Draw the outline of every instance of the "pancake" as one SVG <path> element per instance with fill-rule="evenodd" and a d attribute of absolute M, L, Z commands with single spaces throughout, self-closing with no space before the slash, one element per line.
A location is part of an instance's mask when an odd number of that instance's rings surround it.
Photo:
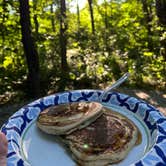
<path fill-rule="evenodd" d="M 63 104 L 55 106 L 52 106 L 40 113 L 37 119 L 37 125 L 43 132 L 54 135 L 59 135 L 68 134 L 77 129 L 80 129 L 87 126 L 88 125 L 92 122 L 96 120 L 98 117 L 102 115 L 102 106 L 100 103 L 94 102 L 73 102 L 75 103 Z"/>
<path fill-rule="evenodd" d="M 129 152 L 133 147 L 141 142 L 141 135 L 138 129 L 133 122 L 124 116 L 118 113 L 116 113 L 107 109 L 106 108 L 103 114 L 103 115 L 99 117 L 96 121 L 92 123 L 88 126 L 87 127 L 80 130 L 75 131 L 70 134 L 65 136 L 63 140 L 67 145 L 72 153 L 72 156 L 75 161 L 79 164 L 83 166 L 103 166 L 114 163 L 117 163 L 124 159 L 128 154 Z"/>

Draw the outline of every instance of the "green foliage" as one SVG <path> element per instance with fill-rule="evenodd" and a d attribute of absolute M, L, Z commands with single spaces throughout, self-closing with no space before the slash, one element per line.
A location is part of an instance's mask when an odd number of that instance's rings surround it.
<path fill-rule="evenodd" d="M 91 23 L 88 3 L 81 9 L 77 12 L 74 13 L 67 9 L 67 19 L 68 27 L 67 32 L 68 44 L 67 42 L 68 54 L 67 56 L 70 69 L 69 74 L 71 83 L 81 82 L 86 86 L 88 81 L 88 86 L 97 86 L 103 83 L 110 82 L 117 78 L 124 72 L 129 71 L 132 76 L 130 82 L 133 85 L 140 86 L 144 84 L 150 84 L 156 87 L 164 88 L 166 80 L 165 77 L 166 67 L 164 56 L 163 54 L 165 49 L 162 42 L 166 40 L 166 34 L 163 27 L 159 26 L 157 17 L 155 11 L 155 6 L 151 0 L 147 1 L 148 4 L 151 9 L 151 20 L 147 22 L 141 1 L 133 0 L 119 1 L 116 0 L 112 1 L 103 1 L 103 3 L 98 3 L 98 1 L 94 1 L 93 7 L 95 24 L 95 35 L 91 33 Z M 59 40 L 59 20 L 60 12 L 58 0 L 42 0 L 38 1 L 34 0 L 30 1 L 31 21 L 32 32 L 34 37 L 39 55 L 42 85 L 46 92 L 50 88 L 48 87 L 56 85 L 60 77 L 60 68 L 61 62 Z M 1 88 L 0 93 L 3 93 L 7 90 L 14 90 L 13 82 L 19 82 L 24 83 L 27 72 L 27 66 L 21 40 L 21 36 L 19 18 L 19 3 L 16 1 L 3 1 L 3 5 L 0 5 L 0 13 L 2 16 L 0 19 L 1 32 L 0 33 L 0 84 Z M 73 1 L 67 1 L 67 5 Z M 149 30 L 147 25 L 150 25 L 150 33 Z"/>

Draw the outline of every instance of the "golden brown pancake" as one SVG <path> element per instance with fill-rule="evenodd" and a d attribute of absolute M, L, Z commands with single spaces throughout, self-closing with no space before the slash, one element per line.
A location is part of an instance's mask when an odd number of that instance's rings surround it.
<path fill-rule="evenodd" d="M 74 102 L 76 103 L 63 104 L 55 106 L 52 106 L 40 113 L 37 119 L 37 125 L 40 129 L 46 133 L 55 135 L 68 134 L 77 129 L 79 129 L 85 127 L 98 118 L 102 113 L 102 106 L 100 103 L 94 102 Z"/>
<path fill-rule="evenodd" d="M 118 113 L 105 109 L 103 115 L 99 117 L 96 121 L 92 123 L 88 126 L 87 127 L 80 130 L 75 131 L 70 134 L 65 136 L 64 141 L 68 146 L 72 153 L 74 160 L 81 165 L 86 166 L 102 166 L 107 165 L 113 163 L 117 163 L 124 159 L 132 148 L 137 144 L 140 143 L 141 137 L 140 133 L 138 129 L 133 122 L 124 116 Z"/>

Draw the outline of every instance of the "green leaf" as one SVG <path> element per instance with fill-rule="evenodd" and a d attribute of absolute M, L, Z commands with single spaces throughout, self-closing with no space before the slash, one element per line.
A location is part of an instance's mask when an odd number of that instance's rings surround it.
<path fill-rule="evenodd" d="M 8 66 L 12 64 L 13 62 L 12 58 L 8 56 L 4 58 L 6 59 L 3 61 L 3 66 L 5 69 L 9 67 Z"/>
<path fill-rule="evenodd" d="M 144 56 L 150 57 L 153 56 L 153 52 L 144 52 L 144 54 L 143 52 Z"/>

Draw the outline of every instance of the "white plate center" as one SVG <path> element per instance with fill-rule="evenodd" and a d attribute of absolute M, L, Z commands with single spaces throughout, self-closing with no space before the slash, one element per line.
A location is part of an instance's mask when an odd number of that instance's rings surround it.
<path fill-rule="evenodd" d="M 22 141 L 22 154 L 25 160 L 32 166 L 56 166 L 54 165 L 63 166 L 74 166 L 75 164 L 70 157 L 66 152 L 64 148 L 58 143 L 55 136 L 48 135 L 39 131 L 34 121 L 29 128 L 28 128 L 24 134 Z"/>
<path fill-rule="evenodd" d="M 75 163 L 67 153 L 61 144 L 57 142 L 56 137 L 57 136 L 53 136 L 42 133 L 37 127 L 35 121 L 33 121 L 28 127 L 25 131 L 23 135 L 21 145 L 22 150 L 22 155 L 25 161 L 26 160 L 32 166 L 56 166 L 54 165 L 63 166 L 73 166 L 77 165 Z M 114 164 L 114 166 L 128 166 L 133 163 L 137 161 L 142 157 L 146 154 L 145 153 L 149 150 L 149 139 L 150 135 L 147 128 L 142 120 L 138 118 L 133 114 L 123 110 L 123 114 L 127 116 L 130 119 L 135 122 L 135 123 L 139 129 L 142 135 L 142 142 L 131 150 L 126 158 L 121 162 L 117 164 Z M 119 112 L 119 109 L 115 107 L 110 107 L 111 109 L 116 111 Z"/>

